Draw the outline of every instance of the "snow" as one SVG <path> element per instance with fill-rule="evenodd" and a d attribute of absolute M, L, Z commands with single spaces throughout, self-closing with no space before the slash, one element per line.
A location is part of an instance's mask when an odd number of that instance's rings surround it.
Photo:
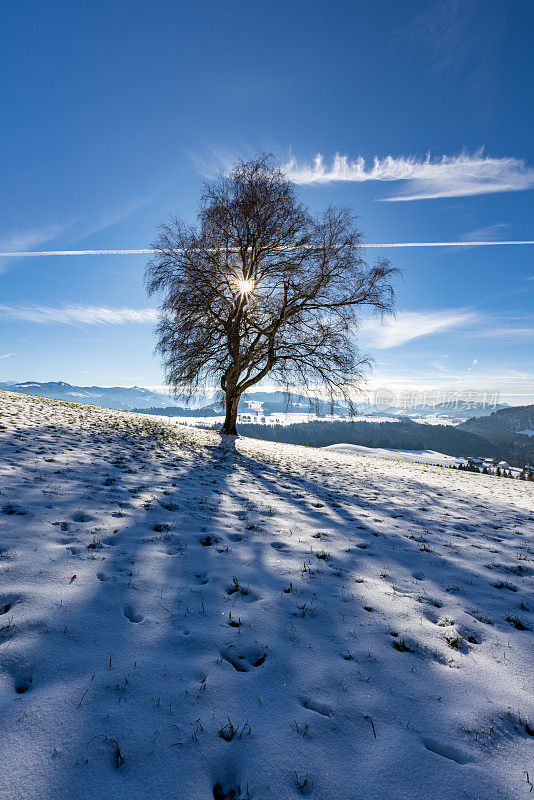
<path fill-rule="evenodd" d="M 411 450 L 376 448 L 372 448 L 360 445 L 341 443 L 327 446 L 324 449 L 337 451 L 360 455 L 377 457 L 411 462 L 415 462 L 438 465 L 446 465 L 450 466 L 458 463 L 463 460 L 431 450 Z"/>
<path fill-rule="evenodd" d="M 247 439 L 227 440 L 210 431 L 195 430 L 121 412 L 2 391 L 0 426 L 0 797 L 9 800 L 147 800 L 296 799 L 306 795 L 315 800 L 489 800 L 528 797 L 534 776 L 532 766 L 532 539 L 534 516 L 533 484 L 431 466 Z"/>
<path fill-rule="evenodd" d="M 534 429 L 526 429 L 524 430 L 517 432 L 524 435 L 533 436 L 534 436 Z"/>
<path fill-rule="evenodd" d="M 337 415 L 319 416 L 311 413 L 289 412 L 285 413 L 277 412 L 267 415 L 260 413 L 246 411 L 238 413 L 238 424 L 287 425 L 314 422 L 347 422 L 350 418 Z M 187 425 L 192 427 L 201 426 L 220 426 L 224 421 L 224 415 L 216 416 L 185 416 L 175 415 L 171 417 L 164 415 L 138 413 L 143 416 L 147 416 L 153 419 L 163 420 L 179 425 Z M 400 422 L 398 417 L 376 416 L 354 416 L 349 420 L 353 422 L 367 422 L 371 423 L 392 422 Z"/>
<path fill-rule="evenodd" d="M 412 422 L 415 422 L 420 424 L 435 425 L 446 425 L 455 427 L 467 421 L 468 417 L 461 417 L 451 416 L 444 414 L 429 414 L 422 416 L 409 414 L 407 409 L 403 415 L 410 418 Z"/>

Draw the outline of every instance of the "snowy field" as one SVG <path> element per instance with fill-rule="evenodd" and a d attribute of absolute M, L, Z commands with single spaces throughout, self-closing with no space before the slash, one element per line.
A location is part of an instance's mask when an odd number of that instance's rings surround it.
<path fill-rule="evenodd" d="M 348 444 L 341 443 L 327 446 L 324 449 L 337 451 L 359 455 L 379 457 L 404 461 L 438 465 L 443 466 L 452 466 L 464 461 L 455 457 L 430 450 L 410 450 L 377 448 L 373 448 L 360 445 Z"/>
<path fill-rule="evenodd" d="M 245 439 L 227 442 L 212 432 L 189 429 L 127 413 L 0 392 L 0 797 L 4 800 L 292 800 L 484 800 L 528 798 L 534 782 L 532 665 L 534 616 L 532 555 L 534 484 L 422 465 Z"/>

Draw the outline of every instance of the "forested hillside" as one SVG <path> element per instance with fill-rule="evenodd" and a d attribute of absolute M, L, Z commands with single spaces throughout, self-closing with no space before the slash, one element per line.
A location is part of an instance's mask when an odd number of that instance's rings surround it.
<path fill-rule="evenodd" d="M 410 450 L 435 450 L 449 455 L 458 456 L 488 457 L 505 458 L 506 454 L 505 449 L 483 437 L 451 426 L 418 424 L 406 419 L 395 422 L 314 422 L 293 424 L 288 426 L 276 425 L 271 426 L 250 424 L 240 425 L 240 432 L 245 436 L 273 441 L 319 447 L 325 446 L 341 442 L 381 448 L 396 448 Z"/>
<path fill-rule="evenodd" d="M 159 416 L 176 417 L 174 416 L 187 417 L 197 417 L 220 416 L 222 412 L 220 408 L 216 409 L 216 404 L 205 406 L 198 408 L 188 408 L 180 406 L 169 406 L 166 408 L 153 407 L 145 408 L 132 408 L 132 412 Z"/>
<path fill-rule="evenodd" d="M 463 430 L 483 437 L 491 441 L 504 451 L 508 451 L 510 462 L 521 466 L 534 462 L 534 405 L 528 405 L 501 409 L 484 418 L 475 417 L 458 426 Z"/>
<path fill-rule="evenodd" d="M 471 418 L 461 425 L 463 429 L 483 435 L 484 434 L 491 436 L 497 433 L 508 432 L 523 434 L 527 431 L 531 432 L 530 435 L 534 435 L 534 405 L 527 405 L 523 406 L 518 406 L 497 410 L 490 415 L 485 417 L 475 417 Z"/>

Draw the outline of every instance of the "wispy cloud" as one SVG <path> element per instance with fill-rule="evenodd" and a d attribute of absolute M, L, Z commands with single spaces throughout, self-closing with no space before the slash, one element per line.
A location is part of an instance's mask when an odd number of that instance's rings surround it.
<path fill-rule="evenodd" d="M 133 199 L 115 208 L 101 214 L 94 223 L 88 225 L 73 241 L 77 241 L 93 234 L 100 232 L 120 223 L 156 200 L 163 190 L 163 185 L 151 192 L 145 195 Z"/>
<path fill-rule="evenodd" d="M 79 305 L 56 308 L 35 305 L 21 306 L 14 306 L 0 305 L 0 320 L 6 319 L 45 324 L 52 324 L 57 323 L 71 325 L 81 324 L 90 325 L 118 325 L 130 323 L 154 323 L 158 317 L 157 309 L 150 308 L 139 309 L 127 308 L 109 308 L 94 306 L 85 306 Z"/>
<path fill-rule="evenodd" d="M 406 188 L 398 194 L 383 199 L 390 201 L 404 201 L 469 196 L 511 191 L 519 191 L 534 188 L 534 169 L 526 165 L 525 161 L 514 157 L 493 158 L 484 156 L 481 149 L 472 154 L 464 153 L 454 156 L 443 155 L 434 159 L 429 154 L 424 158 L 387 156 L 381 159 L 375 156 L 372 165 L 367 166 L 365 159 L 360 156 L 354 160 L 338 153 L 328 165 L 322 154 L 318 153 L 312 163 L 299 163 L 293 156 L 284 167 L 286 175 L 297 184 L 306 185 L 328 183 L 336 181 L 353 182 L 380 181 L 386 182 L 397 181 L 406 181 Z"/>
<path fill-rule="evenodd" d="M 363 319 L 359 329 L 365 346 L 377 349 L 386 349 L 398 347 L 415 339 L 460 329 L 463 336 L 477 338 L 502 340 L 511 339 L 517 342 L 524 342 L 534 338 L 534 318 L 530 315 L 489 314 L 467 309 L 446 309 L 437 311 L 401 311 L 393 317 Z M 478 359 L 474 359 L 468 372 L 478 366 Z M 434 361 L 432 366 L 439 368 Z"/>
<path fill-rule="evenodd" d="M 479 362 L 478 358 L 475 358 L 467 369 L 467 373 L 471 372 L 478 364 Z"/>
<path fill-rule="evenodd" d="M 406 368 L 400 368 L 393 365 L 385 365 L 375 369 L 368 382 L 367 390 L 381 389 L 385 387 L 398 394 L 408 391 L 468 391 L 472 390 L 485 391 L 499 391 L 503 399 L 510 399 L 514 398 L 515 402 L 531 402 L 534 397 L 534 373 L 523 370 L 492 368 L 470 372 L 459 370 L 448 373 L 440 373 L 431 369 L 418 369 L 417 366 Z"/>
<path fill-rule="evenodd" d="M 500 319 L 494 323 L 500 322 L 501 324 L 489 325 L 479 329 L 472 331 L 471 335 L 481 338 L 494 339 L 527 339 L 534 338 L 534 324 L 512 327 L 507 321 Z"/>
<path fill-rule="evenodd" d="M 3 359 L 5 359 L 13 356 L 16 354 L 10 353 L 5 353 L 7 354 L 0 355 L 0 360 Z"/>
<path fill-rule="evenodd" d="M 223 146 L 204 145 L 202 152 L 195 150 L 188 150 L 188 154 L 194 164 L 196 169 L 204 178 L 211 179 L 215 177 L 221 172 L 229 172 L 238 158 L 238 151 L 247 156 L 253 157 L 255 150 L 241 143 L 240 148 L 227 148 Z"/>
<path fill-rule="evenodd" d="M 460 239 L 468 249 L 475 246 L 485 245 L 489 242 L 495 244 L 504 243 L 503 231 L 511 226 L 506 223 L 497 223 L 495 224 L 481 227 L 473 229 L 461 235 Z M 452 243 L 452 248 L 456 243 Z"/>
<path fill-rule="evenodd" d="M 378 349 L 384 349 L 398 347 L 414 339 L 463 327 L 474 323 L 479 319 L 476 312 L 463 309 L 449 309 L 447 310 L 422 312 L 418 311 L 402 311 L 393 317 L 387 317 L 382 320 L 377 317 L 363 321 L 360 329 L 366 341 L 371 346 Z"/>
<path fill-rule="evenodd" d="M 431 56 L 431 65 L 436 69 L 450 72 L 461 72 L 464 80 L 475 75 L 477 84 L 485 71 L 486 82 L 490 82 L 495 70 L 495 62 L 499 54 L 503 33 L 506 28 L 506 17 L 510 12 L 503 3 L 492 4 L 491 8 L 479 0 L 441 0 L 440 4 L 433 4 L 425 7 L 401 29 L 401 33 L 417 41 L 425 47 Z"/>
<path fill-rule="evenodd" d="M 54 239 L 68 228 L 71 223 L 60 223 L 43 227 L 21 230 L 0 236 L 0 251 L 19 251 L 31 249 L 43 243 Z"/>
<path fill-rule="evenodd" d="M 444 354 L 441 358 L 430 361 L 430 365 L 440 372 L 443 373 L 448 373 L 450 369 L 450 355 Z"/>
<path fill-rule="evenodd" d="M 45 243 L 55 239 L 64 232 L 69 231 L 69 238 L 73 243 L 93 234 L 101 232 L 120 223 L 157 199 L 165 185 L 161 185 L 150 193 L 133 199 L 119 206 L 93 217 L 93 221 L 86 221 L 82 223 L 78 217 L 69 221 L 47 226 L 16 231 L 0 235 L 0 273 L 4 272 L 7 266 L 6 260 L 2 264 L 2 259 L 35 255 L 35 248 Z M 101 250 L 79 251 L 51 251 L 51 255 L 97 255 L 110 253 L 117 254 L 127 252 L 149 253 L 149 250 L 129 251 L 111 251 Z"/>
<path fill-rule="evenodd" d="M 503 230 L 510 227 L 510 225 L 506 223 L 498 223 L 474 229 L 462 235 L 461 240 L 469 242 L 478 242 L 490 240 L 498 241 Z"/>
<path fill-rule="evenodd" d="M 6 253 L 14 251 L 23 251 L 31 249 L 53 240 L 64 232 L 69 227 L 70 223 L 58 223 L 58 224 L 35 228 L 20 230 L 11 232 L 0 237 L 0 258 L 4 258 Z M 7 262 L 0 260 L 0 275 L 7 267 Z"/>

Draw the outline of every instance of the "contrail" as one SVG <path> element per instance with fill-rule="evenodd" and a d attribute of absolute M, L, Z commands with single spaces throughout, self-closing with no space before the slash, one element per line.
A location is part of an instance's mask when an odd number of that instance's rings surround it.
<path fill-rule="evenodd" d="M 518 241 L 477 241 L 421 242 L 373 243 L 363 243 L 358 246 L 364 249 L 373 248 L 403 248 L 426 247 L 466 247 L 489 246 L 530 245 L 534 245 L 534 240 L 520 240 Z M 0 258 L 35 257 L 58 256 L 136 255 L 150 255 L 159 251 L 152 249 L 127 249 L 113 250 L 69 250 L 47 251 L 30 251 L 0 252 Z"/>
<path fill-rule="evenodd" d="M 29 257 L 52 256 L 76 256 L 99 255 L 126 255 L 149 254 L 156 252 L 155 250 L 147 249 L 131 250 L 133 249 L 126 249 L 122 250 L 74 250 L 52 251 L 29 251 L 7 252 L 0 252 L 0 257 Z"/>

